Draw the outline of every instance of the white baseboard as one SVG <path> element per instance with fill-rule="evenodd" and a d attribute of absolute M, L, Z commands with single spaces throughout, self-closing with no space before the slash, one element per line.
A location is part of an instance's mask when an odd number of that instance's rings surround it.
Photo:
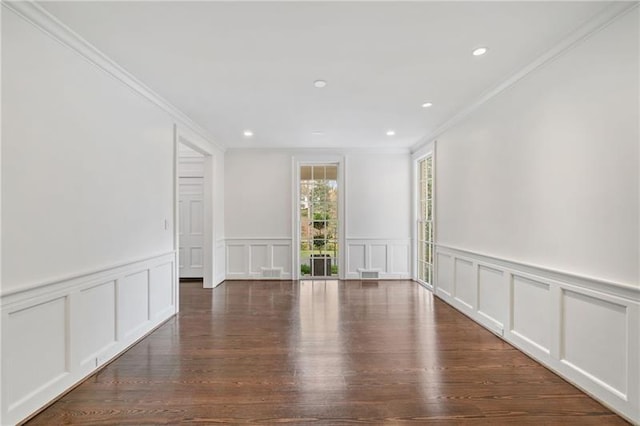
<path fill-rule="evenodd" d="M 31 415 L 108 362 L 161 323 L 177 312 L 177 290 L 174 277 L 175 253 L 171 252 L 159 256 L 118 266 L 5 295 L 1 297 L 0 313 L 2 320 L 2 403 L 1 412 L 2 424 L 16 424 Z"/>
<path fill-rule="evenodd" d="M 436 274 L 434 293 L 440 298 L 600 401 L 633 423 L 640 423 L 640 289 L 557 272 L 461 250 L 440 246 L 436 249 Z"/>

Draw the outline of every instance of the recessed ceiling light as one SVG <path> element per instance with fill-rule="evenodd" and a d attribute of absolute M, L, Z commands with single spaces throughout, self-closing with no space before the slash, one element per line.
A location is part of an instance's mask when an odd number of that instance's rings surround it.
<path fill-rule="evenodd" d="M 249 137 L 253 136 L 253 132 L 250 130 L 244 130 L 243 134 L 245 137 Z"/>
<path fill-rule="evenodd" d="M 475 56 L 481 56 L 487 53 L 488 49 L 487 47 L 480 47 L 473 50 L 472 54 Z"/>
<path fill-rule="evenodd" d="M 387 136 L 393 136 L 395 135 L 395 131 L 393 130 L 388 130 L 386 133 Z"/>
<path fill-rule="evenodd" d="M 327 84 L 327 82 L 323 80 L 318 80 L 314 81 L 314 86 L 317 88 L 324 88 Z"/>
<path fill-rule="evenodd" d="M 324 132 L 322 131 L 312 131 L 312 135 L 319 136 L 325 135 L 324 134 Z"/>
<path fill-rule="evenodd" d="M 430 102 L 426 102 L 422 104 L 423 109 L 424 108 L 428 108 L 432 106 L 433 104 Z"/>

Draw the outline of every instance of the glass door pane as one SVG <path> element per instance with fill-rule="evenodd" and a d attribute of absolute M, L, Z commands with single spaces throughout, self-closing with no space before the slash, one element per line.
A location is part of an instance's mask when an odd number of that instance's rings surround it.
<path fill-rule="evenodd" d="M 300 172 L 300 270 L 302 278 L 338 277 L 338 183 L 337 178 L 338 166 L 334 164 L 325 164 L 323 165 L 309 165 L 301 166 Z"/>

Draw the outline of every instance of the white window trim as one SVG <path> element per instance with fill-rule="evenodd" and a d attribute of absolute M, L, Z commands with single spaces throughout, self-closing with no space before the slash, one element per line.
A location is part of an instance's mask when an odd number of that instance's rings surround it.
<path fill-rule="evenodd" d="M 437 273 L 436 268 L 436 256 L 435 251 L 437 239 L 437 228 L 436 201 L 437 197 L 436 184 L 436 141 L 432 141 L 424 146 L 420 149 L 412 154 L 412 275 L 414 280 L 434 292 L 437 285 L 436 280 Z M 432 283 L 426 283 L 418 278 L 418 269 L 419 265 L 418 252 L 418 224 L 420 206 L 419 193 L 419 162 L 429 156 L 432 156 L 432 177 L 433 181 L 432 196 L 432 204 L 433 244 L 433 262 Z"/>
<path fill-rule="evenodd" d="M 346 226 L 345 222 L 346 214 L 346 188 L 345 184 L 346 168 L 346 157 L 342 155 L 321 155 L 296 155 L 292 156 L 292 259 L 292 280 L 300 280 L 300 205 L 299 201 L 300 187 L 300 167 L 304 165 L 314 165 L 337 164 L 338 168 L 337 180 L 338 184 L 338 241 L 339 247 L 338 258 L 339 262 L 338 273 L 338 279 L 345 280 L 346 258 L 345 250 L 346 248 Z M 313 279 L 336 279 L 336 277 L 316 277 Z"/>

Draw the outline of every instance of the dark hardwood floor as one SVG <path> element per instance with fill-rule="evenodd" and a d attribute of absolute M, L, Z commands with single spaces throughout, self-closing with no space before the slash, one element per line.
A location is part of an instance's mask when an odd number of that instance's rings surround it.
<path fill-rule="evenodd" d="M 409 422 L 424 424 L 613 425 L 627 423 L 611 411 L 436 298 L 417 284 L 409 281 L 375 282 L 264 282 L 227 282 L 213 290 L 201 288 L 198 282 L 181 283 L 181 312 L 102 370 L 32 419 L 28 425 L 91 424 L 118 424 L 237 423 L 398 424 Z"/>

